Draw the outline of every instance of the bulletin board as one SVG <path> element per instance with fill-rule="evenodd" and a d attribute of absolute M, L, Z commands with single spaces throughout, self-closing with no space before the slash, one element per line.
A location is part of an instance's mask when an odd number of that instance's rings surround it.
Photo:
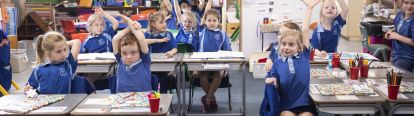
<path fill-rule="evenodd" d="M 301 0 L 256 0 L 254 4 L 256 10 L 254 11 L 258 14 L 262 14 L 268 16 L 268 17 L 277 21 L 292 20 L 296 22 L 302 22 L 304 17 L 303 14 L 304 14 L 306 10 L 306 6 L 303 4 Z"/>

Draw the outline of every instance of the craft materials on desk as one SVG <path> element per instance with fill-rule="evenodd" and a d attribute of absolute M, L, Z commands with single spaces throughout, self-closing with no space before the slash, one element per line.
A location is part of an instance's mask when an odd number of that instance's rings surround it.
<path fill-rule="evenodd" d="M 166 53 L 151 53 L 151 61 L 175 61 L 175 57 L 177 56 L 169 57 L 168 57 L 164 54 Z"/>
<path fill-rule="evenodd" d="M 8 100 L 7 101 L 0 99 L 1 103 L 0 104 L 0 111 L 8 112 L 13 113 L 27 113 L 31 111 L 36 110 L 45 106 L 55 103 L 64 99 L 65 95 L 38 95 L 37 97 L 31 98 L 18 99 Z"/>
<path fill-rule="evenodd" d="M 363 57 L 363 59 L 372 60 L 374 60 L 378 61 L 379 59 L 367 53 L 363 53 L 351 52 L 343 52 L 339 53 L 340 55 L 340 59 L 343 60 L 354 59 L 352 58 L 359 57 L 357 58 Z M 323 59 L 328 60 L 329 58 L 329 54 L 333 54 L 335 53 L 328 53 L 328 55 L 325 57 L 323 57 L 315 56 L 315 59 Z"/>
<path fill-rule="evenodd" d="M 311 77 L 314 78 L 346 78 L 347 76 L 346 71 L 341 69 L 335 69 L 331 70 L 327 69 L 312 69 L 311 67 Z"/>
<path fill-rule="evenodd" d="M 328 96 L 347 95 L 355 95 L 360 96 L 375 95 L 375 94 L 374 90 L 370 88 L 366 82 L 362 82 L 353 80 L 343 80 L 344 82 L 345 83 L 326 84 L 311 84 L 312 92 L 314 94 L 320 94 L 324 96 Z"/>

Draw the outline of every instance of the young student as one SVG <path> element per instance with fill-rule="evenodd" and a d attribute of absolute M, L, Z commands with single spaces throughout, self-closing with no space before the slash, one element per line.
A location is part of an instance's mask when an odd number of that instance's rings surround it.
<path fill-rule="evenodd" d="M 145 33 L 145 37 L 147 42 L 150 46 L 150 49 L 151 53 L 165 53 L 166 57 L 173 57 L 177 52 L 177 43 L 172 34 L 172 33 L 167 31 L 166 23 L 165 20 L 165 16 L 160 12 L 158 12 L 151 15 L 150 14 L 149 20 L 149 24 L 148 29 Z M 168 89 L 171 85 L 170 84 L 170 79 L 168 76 L 168 72 L 156 72 L 158 73 L 153 73 L 158 76 L 158 80 L 160 83 L 160 92 L 162 93 L 166 93 Z"/>
<path fill-rule="evenodd" d="M 167 24 L 167 28 L 170 29 L 176 30 L 177 29 L 177 25 L 176 12 L 174 10 L 174 6 L 172 4 L 173 0 L 169 1 L 171 0 L 163 0 L 160 5 L 160 11 L 165 15 L 165 19 Z"/>
<path fill-rule="evenodd" d="M 315 47 L 315 55 L 324 57 L 325 56 L 329 53 L 337 52 L 337 49 L 340 37 L 341 30 L 342 28 L 346 23 L 345 21 L 348 13 L 348 7 L 344 1 L 345 0 L 337 0 L 340 6 L 342 11 L 341 11 L 338 16 L 338 10 L 334 0 L 323 0 L 323 3 L 321 7 L 320 16 L 320 21 L 318 25 L 314 30 L 313 34 L 312 35 L 311 44 L 314 49 Z"/>
<path fill-rule="evenodd" d="M 12 74 L 12 72 L 10 64 L 10 45 L 9 41 L 6 36 L 2 30 L 0 30 L 0 40 L 1 38 L 0 45 L 0 85 L 7 91 L 11 88 Z M 1 93 L 0 96 L 3 96 Z"/>
<path fill-rule="evenodd" d="M 272 67 L 271 72 L 271 77 L 267 77 L 265 81 L 266 84 L 274 84 L 278 87 L 280 98 L 280 106 L 281 116 L 292 116 L 296 115 L 305 116 L 312 116 L 316 111 L 314 107 L 311 103 L 309 92 L 310 71 L 309 56 L 310 58 L 309 41 L 308 36 L 309 38 L 309 23 L 311 16 L 312 9 L 319 1 L 309 1 L 304 1 L 308 8 L 302 29 L 302 30 L 289 29 L 283 32 L 278 40 L 279 44 L 278 46 L 277 53 L 278 57 L 275 57 Z M 295 27 L 300 27 L 296 25 Z"/>
<path fill-rule="evenodd" d="M 192 49 L 191 50 L 191 51 L 195 51 L 197 49 L 196 42 L 199 35 L 198 32 L 200 30 L 197 30 L 198 25 L 196 17 L 195 17 L 193 12 L 190 12 L 192 11 L 187 8 L 190 6 L 183 5 L 181 6 L 187 9 L 182 11 L 185 11 L 184 14 L 181 14 L 181 10 L 180 6 L 177 5 L 178 1 L 176 0 L 174 2 L 175 7 L 174 7 L 177 14 L 177 18 L 180 25 L 179 31 L 176 37 L 176 39 L 178 43 L 182 43 L 190 45 Z"/>
<path fill-rule="evenodd" d="M 231 47 L 229 38 L 226 33 L 219 28 L 219 20 L 220 18 L 218 12 L 215 10 L 211 9 L 206 11 L 205 16 L 206 24 L 206 28 L 201 31 L 200 40 L 197 42 L 199 47 L 198 48 L 197 52 L 216 52 L 220 50 L 231 51 Z M 217 111 L 218 106 L 214 94 L 221 82 L 221 79 L 224 71 L 200 71 L 199 74 L 200 80 L 200 84 L 202 88 L 206 94 L 201 99 L 201 101 L 203 105 L 203 112 Z M 213 79 L 212 80 L 210 84 L 209 79 Z"/>
<path fill-rule="evenodd" d="M 392 60 L 391 60 L 393 64 L 402 68 L 409 71 L 413 71 L 414 67 L 414 29 L 413 31 L 414 23 L 414 5 L 414 0 L 402 0 L 402 5 L 401 10 L 403 11 L 398 12 L 394 21 L 395 29 L 395 31 L 390 31 L 386 33 L 386 38 L 390 40 L 392 40 L 392 55 L 391 53 Z"/>
<path fill-rule="evenodd" d="M 75 77 L 75 73 L 77 66 L 77 62 L 76 60 L 80 50 L 81 42 L 77 40 L 66 41 L 66 39 L 61 33 L 50 31 L 38 37 L 36 43 L 37 50 L 36 53 L 36 67 L 34 68 L 32 73 L 24 90 L 25 92 L 31 89 L 37 89 L 38 93 L 43 94 L 66 94 L 71 93 L 71 89 L 74 87 L 72 81 Z M 68 46 L 71 46 L 70 50 Z M 82 84 L 87 84 L 86 82 Z"/>
<path fill-rule="evenodd" d="M 145 40 L 144 34 L 140 29 L 141 25 L 137 22 L 132 21 L 128 17 L 121 15 L 120 17 L 128 23 L 129 27 L 117 33 L 114 37 L 113 44 L 114 52 L 118 65 L 117 72 L 116 70 L 115 92 L 111 93 L 126 92 L 137 92 L 150 91 L 152 90 L 151 85 L 151 74 L 150 69 L 151 61 L 148 44 Z"/>
<path fill-rule="evenodd" d="M 94 6 L 93 9 L 95 12 L 95 14 L 92 14 L 88 19 L 87 30 L 90 34 L 90 35 L 82 44 L 82 53 L 97 53 L 112 52 L 112 38 L 115 34 L 115 30 L 117 29 L 119 24 L 117 20 L 104 11 L 100 6 Z M 109 20 L 111 24 L 107 23 L 105 23 L 105 18 Z"/>

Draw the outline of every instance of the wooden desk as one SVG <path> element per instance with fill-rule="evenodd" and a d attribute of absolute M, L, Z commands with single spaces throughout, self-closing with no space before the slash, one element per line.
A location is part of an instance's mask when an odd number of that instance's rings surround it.
<path fill-rule="evenodd" d="M 185 75 L 184 65 L 188 65 L 188 71 L 214 71 L 227 70 L 231 70 L 242 71 L 242 104 L 241 111 L 240 113 L 230 114 L 213 114 L 216 115 L 245 115 L 246 88 L 246 64 L 249 62 L 245 59 L 239 59 L 241 58 L 233 59 L 191 59 L 188 57 L 192 54 L 190 53 L 185 53 L 182 59 L 183 66 L 182 64 L 181 67 L 181 75 L 179 81 L 181 81 L 182 85 L 180 85 L 183 90 L 182 94 L 183 98 L 183 103 L 184 107 L 182 109 L 184 114 L 182 115 L 207 115 L 205 114 L 188 114 L 187 111 L 188 107 L 185 101 L 185 95 L 186 97 L 185 90 L 185 79 L 183 75 Z M 209 70 L 204 69 L 206 64 L 228 64 L 229 66 L 228 68 L 220 69 L 207 69 Z"/>
<path fill-rule="evenodd" d="M 384 116 L 384 111 L 382 107 L 381 108 L 381 104 L 385 102 L 385 99 L 381 96 L 377 94 L 378 95 L 364 96 L 356 96 L 352 95 L 340 96 L 325 96 L 318 94 L 314 94 L 310 92 L 310 95 L 312 99 L 315 103 L 316 104 L 319 111 L 324 112 L 335 114 L 375 114 L 377 111 L 380 112 L 381 116 Z M 342 79 L 319 79 L 311 78 L 311 84 L 326 84 L 343 83 Z"/>
<path fill-rule="evenodd" d="M 78 65 L 77 68 L 76 73 L 107 73 L 111 71 L 114 67 L 116 63 L 116 61 L 114 60 L 86 60 L 84 61 L 78 61 Z"/>
<path fill-rule="evenodd" d="M 148 115 L 155 116 L 164 116 L 169 114 L 169 107 L 170 107 L 173 95 L 171 94 L 161 94 L 160 105 L 160 110 L 158 113 L 144 112 L 112 112 L 112 110 L 110 107 L 110 105 L 102 105 L 88 104 L 84 104 L 90 99 L 96 99 L 103 98 L 107 98 L 111 95 L 109 94 L 91 94 L 83 100 L 81 104 L 79 104 L 71 113 L 70 111 L 70 115 L 80 116 L 85 115 L 93 115 L 97 116 L 108 115 L 118 115 L 122 116 L 131 115 L 135 115 L 150 116 Z"/>
<path fill-rule="evenodd" d="M 414 93 L 399 93 L 397 100 L 392 100 L 388 99 L 388 91 L 386 87 L 380 86 L 374 85 L 376 86 L 372 86 L 383 98 L 387 100 L 388 103 L 390 103 L 390 107 L 389 111 L 388 116 L 392 116 L 394 114 L 414 114 Z M 403 79 L 404 82 L 414 82 L 414 79 Z M 380 81 L 387 83 L 385 81 L 378 79 L 372 79 L 377 82 Z M 403 95 L 407 97 L 408 98 L 404 98 L 400 95 Z"/>
<path fill-rule="evenodd" d="M 37 110 L 32 111 L 26 114 L 0 114 L 1 115 L 52 115 L 56 116 L 65 115 L 69 115 L 70 111 L 76 107 L 79 103 L 81 103 L 84 98 L 88 95 L 84 94 L 67 94 L 63 100 L 49 105 L 41 108 Z M 25 95 L 10 95 L 0 98 L 0 103 L 1 101 L 20 100 L 26 97 Z M 62 112 L 52 111 L 45 111 L 42 109 L 53 108 L 58 108 L 56 107 L 60 107 L 62 108 L 66 107 Z"/>

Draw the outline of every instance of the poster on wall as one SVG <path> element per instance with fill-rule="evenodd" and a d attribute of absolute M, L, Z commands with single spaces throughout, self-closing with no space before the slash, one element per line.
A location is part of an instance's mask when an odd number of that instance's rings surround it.
<path fill-rule="evenodd" d="M 276 4 L 274 3 L 278 0 L 259 0 L 261 1 L 256 1 L 255 5 L 256 9 L 256 13 L 261 14 L 270 14 L 268 15 L 276 13 L 275 10 Z"/>

